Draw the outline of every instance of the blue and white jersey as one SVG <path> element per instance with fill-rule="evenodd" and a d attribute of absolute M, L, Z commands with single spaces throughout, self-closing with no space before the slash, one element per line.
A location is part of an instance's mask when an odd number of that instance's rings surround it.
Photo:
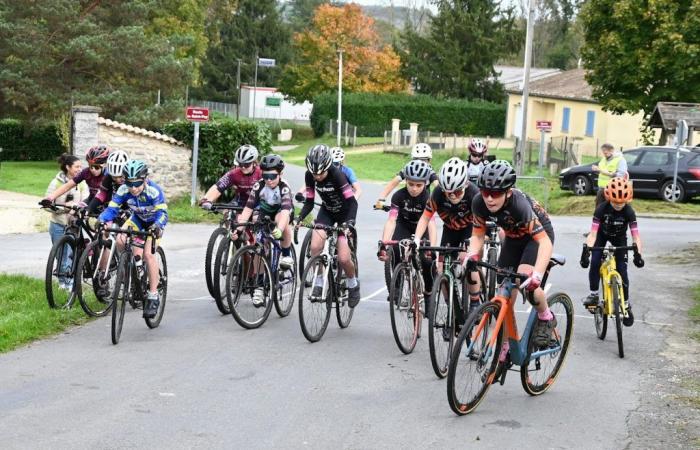
<path fill-rule="evenodd" d="M 125 203 L 133 215 L 145 223 L 149 224 L 156 223 L 162 228 L 168 223 L 168 217 L 166 200 L 162 190 L 154 181 L 146 180 L 146 185 L 142 192 L 136 196 L 130 194 L 126 184 L 120 186 L 110 201 L 108 206 L 101 214 L 99 218 L 100 222 L 112 222 L 119 214 L 119 208 Z"/>
<path fill-rule="evenodd" d="M 343 172 L 345 175 L 348 181 L 351 185 L 357 182 L 358 181 L 357 177 L 354 172 L 350 167 L 343 165 L 341 167 Z"/>

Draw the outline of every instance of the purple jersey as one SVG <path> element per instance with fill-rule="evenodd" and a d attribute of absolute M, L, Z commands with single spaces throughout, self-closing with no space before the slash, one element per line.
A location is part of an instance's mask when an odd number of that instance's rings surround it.
<path fill-rule="evenodd" d="M 104 177 L 104 170 L 100 172 L 99 176 L 94 176 L 91 171 L 89 167 L 81 170 L 81 172 L 73 178 L 73 182 L 77 185 L 83 181 L 85 181 L 89 189 L 90 194 L 89 198 L 92 199 L 97 193 Z"/>
<path fill-rule="evenodd" d="M 226 173 L 217 181 L 216 186 L 219 192 L 223 193 L 228 189 L 235 186 L 237 199 L 240 205 L 246 205 L 251 190 L 254 184 L 262 178 L 262 171 L 259 166 L 256 166 L 252 173 L 249 175 L 244 174 L 241 168 L 235 168 Z"/>

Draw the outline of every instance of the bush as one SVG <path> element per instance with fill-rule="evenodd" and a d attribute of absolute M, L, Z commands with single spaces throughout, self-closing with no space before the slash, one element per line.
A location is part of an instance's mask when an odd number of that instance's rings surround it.
<path fill-rule="evenodd" d="M 358 135 L 367 136 L 382 136 L 385 130 L 391 130 L 391 119 L 399 118 L 406 129 L 408 123 L 415 122 L 419 124 L 419 129 L 425 131 L 454 133 L 472 135 L 502 136 L 505 128 L 506 106 L 487 102 L 436 98 L 424 95 L 349 93 L 343 96 L 343 119 L 358 127 Z M 320 95 L 314 98 L 311 116 L 311 125 L 317 137 L 322 135 L 329 120 L 337 118 L 337 95 L 328 93 Z"/>
<path fill-rule="evenodd" d="M 1 160 L 32 160 L 37 161 L 54 159 L 61 154 L 64 150 L 58 135 L 57 128 L 55 124 L 45 125 L 37 125 L 31 126 L 15 119 L 2 119 L 0 122 L 0 147 L 4 150 L 0 156 Z"/>
<path fill-rule="evenodd" d="M 203 188 L 207 189 L 217 181 L 228 169 L 234 165 L 234 157 L 235 151 L 240 145 L 247 144 L 255 145 L 262 155 L 271 153 L 272 136 L 268 125 L 264 123 L 239 121 L 217 115 L 209 122 L 200 124 L 198 169 L 198 178 Z M 194 132 L 194 124 L 190 122 L 181 120 L 164 125 L 165 133 L 189 145 L 193 142 Z"/>

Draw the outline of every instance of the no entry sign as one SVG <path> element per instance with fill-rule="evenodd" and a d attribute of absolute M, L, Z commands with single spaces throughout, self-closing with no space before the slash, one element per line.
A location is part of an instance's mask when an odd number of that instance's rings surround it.
<path fill-rule="evenodd" d="M 209 117 L 209 111 L 207 108 L 195 107 L 186 107 L 186 119 L 190 121 L 199 122 L 204 122 L 208 121 Z"/>

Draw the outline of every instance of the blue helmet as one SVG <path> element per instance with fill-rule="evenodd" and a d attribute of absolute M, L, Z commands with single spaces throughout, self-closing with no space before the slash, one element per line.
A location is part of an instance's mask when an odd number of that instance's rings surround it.
<path fill-rule="evenodd" d="M 140 179 L 144 179 L 148 174 L 148 167 L 146 163 L 140 160 L 130 160 L 125 164 L 123 171 L 123 175 L 127 180 Z"/>

